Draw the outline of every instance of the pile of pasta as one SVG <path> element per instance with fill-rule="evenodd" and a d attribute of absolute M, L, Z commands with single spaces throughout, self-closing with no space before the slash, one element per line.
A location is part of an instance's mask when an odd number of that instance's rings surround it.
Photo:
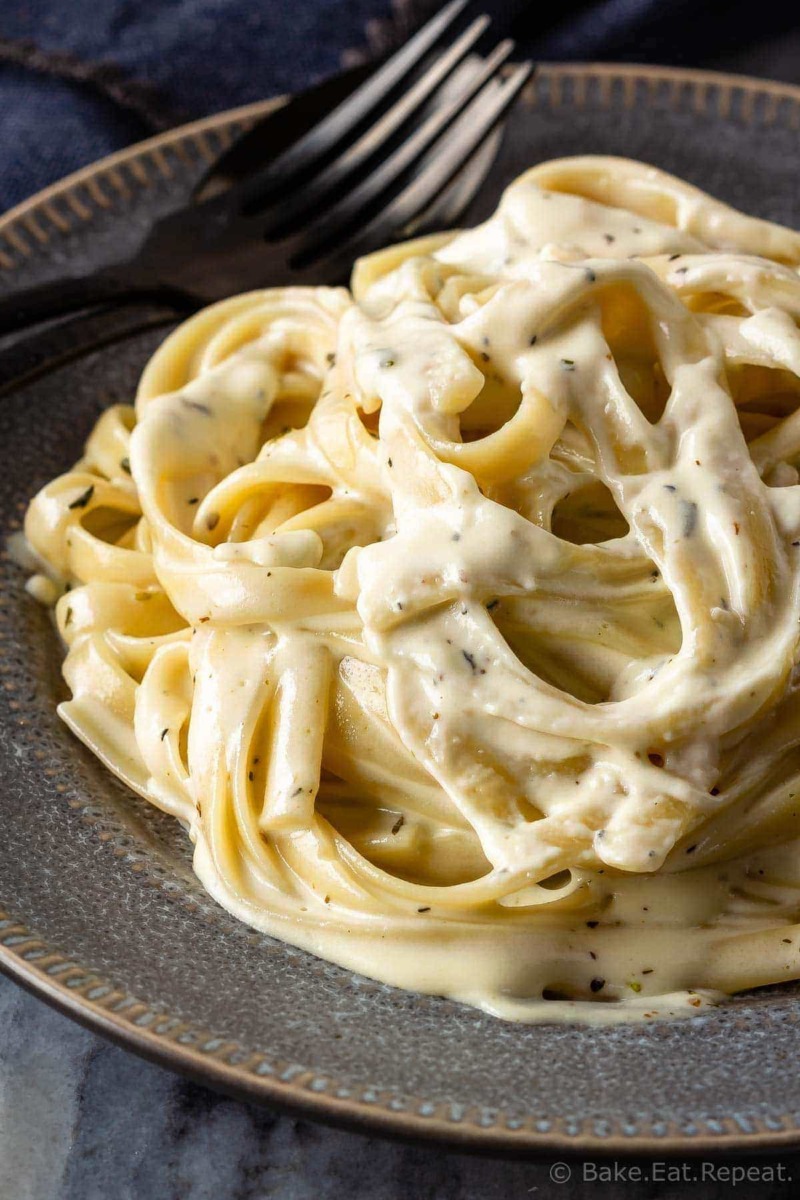
<path fill-rule="evenodd" d="M 800 977 L 800 704 L 795 666 L 800 628 L 800 234 L 740 214 L 659 170 L 626 160 L 586 156 L 540 164 L 509 186 L 494 217 L 477 229 L 404 243 L 358 262 L 350 293 L 342 289 L 272 289 L 234 297 L 199 313 L 169 336 L 145 369 L 134 407 L 113 406 L 100 417 L 79 464 L 41 490 L 28 511 L 25 535 L 54 586 L 71 698 L 59 711 L 72 730 L 126 783 L 187 826 L 199 879 L 220 903 L 252 926 L 387 982 L 457 997 L 507 1017 L 654 1016 L 694 1010 L 742 988 Z"/>

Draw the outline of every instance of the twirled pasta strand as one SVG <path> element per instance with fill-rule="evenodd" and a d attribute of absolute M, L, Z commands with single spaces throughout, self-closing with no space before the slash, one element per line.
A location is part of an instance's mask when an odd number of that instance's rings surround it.
<path fill-rule="evenodd" d="M 235 297 L 198 314 L 168 338 L 144 372 L 135 406 L 103 413 L 77 466 L 39 492 L 28 512 L 26 536 L 61 595 L 56 607 L 72 698 L 59 710 L 74 731 L 127 783 L 188 826 L 202 883 L 225 906 L 251 924 L 389 982 L 451 994 L 512 1018 L 680 1014 L 743 987 L 800 976 L 800 859 L 797 855 L 800 735 L 795 666 L 800 625 L 800 234 L 744 216 L 657 170 L 619 159 L 577 158 L 538 165 L 508 189 L 495 216 L 478 229 L 397 246 L 356 264 L 353 290 L 279 289 Z"/>

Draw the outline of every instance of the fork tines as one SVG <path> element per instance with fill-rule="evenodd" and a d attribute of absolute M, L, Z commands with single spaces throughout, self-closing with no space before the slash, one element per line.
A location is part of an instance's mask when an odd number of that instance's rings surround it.
<path fill-rule="evenodd" d="M 253 178 L 248 189 L 248 199 L 255 201 L 259 196 L 264 199 L 277 190 L 283 192 L 296 176 L 306 175 L 344 141 L 351 141 L 359 128 L 390 96 L 394 91 L 420 64 L 427 54 L 453 25 L 466 6 L 468 0 L 453 0 L 428 22 L 353 93 L 327 116 Z"/>
<path fill-rule="evenodd" d="M 320 260 L 337 261 L 351 263 L 355 257 L 384 244 L 392 237 L 410 236 L 405 230 L 429 209 L 468 164 L 509 109 L 533 72 L 533 64 L 527 62 L 517 65 L 501 85 L 493 78 L 491 82 L 494 86 L 485 87 L 472 102 L 464 106 L 460 118 L 451 131 L 436 142 L 435 153 L 427 156 L 421 168 L 366 226 L 346 231 L 329 229 L 323 243 L 317 242 L 297 252 L 298 266 L 313 262 L 317 268 Z M 423 231 L 416 227 L 414 235 Z"/>
<path fill-rule="evenodd" d="M 530 62 L 515 66 L 502 82 L 497 78 L 515 46 L 509 39 L 498 44 L 484 57 L 474 52 L 491 21 L 484 14 L 459 27 L 466 0 L 453 0 L 340 106 L 243 187 L 243 215 L 258 223 L 267 242 L 281 243 L 294 270 L 302 272 L 313 263 L 363 252 L 394 236 L 428 209 L 472 158 L 507 111 L 533 70 Z"/>

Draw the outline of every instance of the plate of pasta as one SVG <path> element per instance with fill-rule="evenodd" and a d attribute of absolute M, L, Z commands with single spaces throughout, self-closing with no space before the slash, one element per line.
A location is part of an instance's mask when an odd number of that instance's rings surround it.
<path fill-rule="evenodd" d="M 797 1142 L 800 948 L 800 211 L 790 159 L 800 90 L 666 68 L 544 67 L 513 116 L 492 178 L 465 228 L 392 246 L 355 263 L 350 288 L 266 288 L 216 303 L 173 329 L 140 333 L 23 387 L 4 400 L 2 679 L 5 840 L 0 854 L 2 966 L 66 1010 L 134 1048 L 233 1091 L 348 1124 L 500 1150 L 681 1149 Z M 46 274 L 49 260 L 102 255 L 103 242 L 192 185 L 214 140 L 229 138 L 256 109 L 170 133 L 68 179 L 3 219 L 4 266 L 16 282 Z"/>

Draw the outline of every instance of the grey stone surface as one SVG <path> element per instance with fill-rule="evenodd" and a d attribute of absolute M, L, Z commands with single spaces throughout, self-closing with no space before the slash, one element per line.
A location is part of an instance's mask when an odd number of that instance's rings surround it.
<path fill-rule="evenodd" d="M 324 1127 L 227 1098 L 146 1062 L 78 1026 L 7 980 L 0 977 L 0 1199 L 5 1200 L 360 1200 L 579 1200 L 646 1197 L 656 1200 L 727 1200 L 731 1196 L 780 1200 L 800 1192 L 800 1157 L 786 1156 L 752 1160 L 719 1160 L 704 1169 L 702 1162 L 670 1165 L 687 1177 L 682 1180 L 597 1182 L 592 1176 L 605 1162 L 589 1167 L 571 1162 L 572 1180 L 560 1184 L 551 1179 L 552 1162 L 500 1161 L 393 1142 Z M 691 1176 L 736 1166 L 756 1166 L 764 1175 L 783 1173 L 784 1182 L 746 1180 L 736 1187 L 727 1179 L 692 1182 Z M 623 1172 L 637 1166 L 645 1176 L 670 1171 L 668 1165 L 622 1163 Z"/>

